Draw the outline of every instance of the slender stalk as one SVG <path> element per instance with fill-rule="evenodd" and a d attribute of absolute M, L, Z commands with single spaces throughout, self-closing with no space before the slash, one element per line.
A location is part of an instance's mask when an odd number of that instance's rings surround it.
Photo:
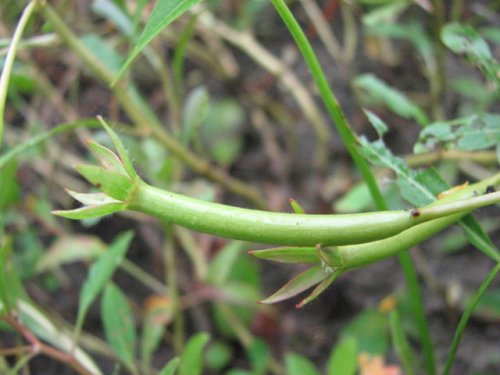
<path fill-rule="evenodd" d="M 3 141 L 3 134 L 5 125 L 4 120 L 6 100 L 9 82 L 18 46 L 25 28 L 33 12 L 38 4 L 38 0 L 32 0 L 24 9 L 13 36 L 4 64 L 0 78 L 0 149 Z"/>
<path fill-rule="evenodd" d="M 361 155 L 357 147 L 357 140 L 339 104 L 330 87 L 312 47 L 297 21 L 287 6 L 284 0 L 271 0 L 274 6 L 288 28 L 296 42 L 311 72 L 313 78 L 320 92 L 321 98 L 339 133 L 346 148 L 361 174 L 371 193 L 378 209 L 388 209 L 374 177 L 367 163 Z"/>
<path fill-rule="evenodd" d="M 446 361 L 445 366 L 442 372 L 442 375 L 449 375 L 453 364 L 455 359 L 456 353 L 467 324 L 477 304 L 484 293 L 488 288 L 497 275 L 500 271 L 500 260 L 494 268 L 490 270 L 490 271 L 472 297 L 465 310 L 460 320 L 458 325 L 451 345 L 449 354 Z"/>

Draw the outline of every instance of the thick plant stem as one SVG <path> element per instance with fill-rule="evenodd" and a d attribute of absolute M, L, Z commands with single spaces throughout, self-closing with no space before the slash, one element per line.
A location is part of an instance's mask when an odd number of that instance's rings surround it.
<path fill-rule="evenodd" d="M 230 176 L 221 169 L 214 166 L 202 159 L 186 148 L 167 132 L 155 115 L 132 89 L 124 89 L 120 83 L 112 87 L 112 91 L 130 118 L 140 130 L 155 137 L 159 141 L 173 154 L 196 172 L 224 186 L 234 193 L 246 198 L 258 207 L 264 207 L 265 203 L 259 191 L 243 182 Z M 53 9 L 47 3 L 40 8 L 44 16 L 51 24 L 55 31 L 61 38 L 97 77 L 109 86 L 113 80 L 115 74 L 97 58 L 76 36 Z"/>
<path fill-rule="evenodd" d="M 468 188 L 468 198 L 434 203 L 420 209 L 393 211 L 383 211 L 360 214 L 330 215 L 316 215 L 281 213 L 254 210 L 207 202 L 153 187 L 137 179 L 135 185 L 129 192 L 126 201 L 127 207 L 194 230 L 224 237 L 261 243 L 294 246 L 326 246 L 331 245 L 336 246 L 365 243 L 391 237 L 419 224 L 454 215 L 468 213 L 473 209 L 500 202 L 500 192 L 474 196 L 476 194 L 485 192 Z M 100 184 L 103 189 L 112 191 L 100 174 L 91 182 Z M 488 183 L 484 181 L 480 185 Z"/>

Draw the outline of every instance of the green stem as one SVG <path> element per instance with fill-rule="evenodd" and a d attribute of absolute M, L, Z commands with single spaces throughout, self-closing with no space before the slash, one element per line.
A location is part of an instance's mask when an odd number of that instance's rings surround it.
<path fill-rule="evenodd" d="M 500 271 L 500 260 L 496 265 L 488 274 L 472 297 L 465 310 L 461 318 L 457 328 L 451 345 L 450 352 L 447 358 L 445 366 L 443 370 L 442 375 L 449 375 L 455 358 L 458 347 L 464 332 L 467 324 L 477 304 L 482 296 L 496 276 Z"/>
<path fill-rule="evenodd" d="M 288 28 L 296 42 L 311 72 L 311 74 L 319 90 L 322 100 L 338 131 L 344 144 L 366 183 L 375 202 L 379 210 L 388 209 L 375 179 L 367 163 L 361 155 L 357 147 L 357 140 L 340 106 L 329 85 L 325 75 L 310 43 L 297 21 L 287 6 L 284 0 L 271 0 L 274 6 Z"/>
<path fill-rule="evenodd" d="M 268 212 L 230 206 L 199 200 L 153 187 L 137 179 L 126 201 L 129 209 L 141 211 L 171 223 L 177 224 L 201 232 L 210 233 L 218 236 L 254 242 L 289 246 L 344 245 L 365 243 L 393 236 L 407 229 L 422 223 L 457 214 L 465 214 L 476 208 L 500 202 L 500 192 L 476 196 L 475 194 L 484 192 L 484 186 L 499 178 L 500 174 L 477 184 L 472 185 L 453 195 L 447 196 L 445 203 L 437 202 L 420 209 L 392 211 L 382 211 L 358 214 L 332 215 L 314 215 Z M 103 186 L 105 180 L 101 179 L 97 183 Z"/>
<path fill-rule="evenodd" d="M 4 123 L 5 108 L 8 88 L 11 74 L 13 67 L 16 54 L 23 32 L 33 12 L 38 4 L 38 0 L 33 0 L 24 9 L 13 36 L 4 64 L 0 78 L 0 148 L 3 141 Z"/>

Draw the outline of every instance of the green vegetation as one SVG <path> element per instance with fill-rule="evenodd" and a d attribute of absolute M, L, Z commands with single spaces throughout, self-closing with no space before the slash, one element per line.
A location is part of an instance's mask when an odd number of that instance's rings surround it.
<path fill-rule="evenodd" d="M 0 6 L 1 32 L 10 34 L 0 41 L 0 326 L 0 373 L 39 372 L 41 357 L 80 374 L 297 374 L 360 375 L 398 373 L 451 374 L 468 321 L 474 316 L 498 320 L 500 307 L 494 281 L 500 270 L 500 251 L 488 234 L 498 230 L 500 139 L 500 115 L 495 113 L 500 93 L 500 65 L 491 46 L 498 48 L 500 30 L 484 13 L 468 14 L 474 7 L 463 2 L 360 1 L 229 1 L 169 0 L 145 1 L 95 0 L 89 5 L 33 0 L 24 6 L 10 0 Z M 326 327 L 299 322 L 318 337 L 326 336 L 327 355 L 304 350 L 308 338 L 287 337 L 284 308 L 269 306 L 313 289 L 295 305 L 307 311 L 348 273 L 371 273 L 369 266 L 397 255 L 406 287 L 394 285 L 376 305 L 368 303 L 347 316 L 332 337 Z M 453 233 L 449 251 L 432 250 L 447 262 L 468 243 L 467 254 L 486 259 L 489 267 L 476 270 L 478 285 L 467 286 L 471 295 L 458 294 L 409 251 L 432 237 L 445 241 L 442 231 L 458 223 L 464 234 Z M 423 295 L 441 295 L 443 309 L 458 316 L 447 348 L 437 347 Z M 263 298 L 264 281 L 283 281 L 276 268 L 259 260 L 289 264 L 284 272 L 300 271 L 273 294 Z M 315 186 L 305 197 L 290 199 L 291 209 L 279 202 L 290 198 L 279 191 L 298 189 L 293 177 L 300 177 L 302 187 Z M 500 361 L 492 356 L 488 365 L 472 370 L 483 375 L 500 368 Z M 338 213 L 315 214 L 326 200 Z M 371 285 L 395 278 L 387 272 L 374 276 Z M 414 135 L 413 150 L 406 149 L 406 130 Z M 342 151 L 331 147 L 334 143 L 346 149 L 346 160 L 337 160 Z M 362 58 L 368 61 L 374 72 L 359 68 Z M 411 74 L 419 76 L 418 93 L 408 91 L 416 81 Z M 82 6 L 90 12 L 80 19 L 75 10 Z M 399 131 L 402 145 L 388 143 Z M 250 153 L 253 148 L 267 160 L 263 163 Z M 490 205 L 477 220 L 471 213 Z M 277 52 L 272 47 L 276 40 L 287 47 Z M 292 66 L 305 63 L 307 75 Z M 249 250 L 262 244 L 282 247 Z M 82 205 L 76 208 L 63 189 Z M 339 284 L 345 299 L 352 292 Z M 318 176 L 328 176 L 328 182 L 317 184 Z M 392 150 L 403 148 L 407 155 L 399 156 Z M 335 86 L 348 85 L 348 95 Z M 297 201 L 315 207 L 306 210 Z M 307 126 L 300 128 L 299 113 Z M 80 220 L 78 226 L 63 218 Z M 402 59 L 410 53 L 413 63 Z"/>

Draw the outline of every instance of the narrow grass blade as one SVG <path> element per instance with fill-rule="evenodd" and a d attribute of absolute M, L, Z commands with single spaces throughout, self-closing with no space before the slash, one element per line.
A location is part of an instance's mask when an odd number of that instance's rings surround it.
<path fill-rule="evenodd" d="M 414 369 L 416 357 L 409 344 L 406 336 L 404 332 L 403 327 L 399 315 L 397 311 L 392 311 L 389 318 L 391 333 L 392 340 L 394 349 L 398 356 L 400 360 L 405 371 L 405 375 L 414 375 L 415 373 Z"/>
<path fill-rule="evenodd" d="M 454 362 L 457 350 L 464 332 L 467 324 L 475 308 L 481 297 L 490 285 L 500 271 L 500 263 L 496 263 L 498 264 L 491 270 L 473 295 L 465 309 L 456 330 L 446 362 L 441 375 L 449 375 Z"/>
<path fill-rule="evenodd" d="M 167 26 L 178 17 L 199 1 L 200 0 L 179 0 L 175 1 L 169 0 L 158 0 L 145 27 L 134 48 L 121 68 L 114 80 L 113 85 L 121 77 L 133 61 L 150 41 L 162 31 Z"/>

